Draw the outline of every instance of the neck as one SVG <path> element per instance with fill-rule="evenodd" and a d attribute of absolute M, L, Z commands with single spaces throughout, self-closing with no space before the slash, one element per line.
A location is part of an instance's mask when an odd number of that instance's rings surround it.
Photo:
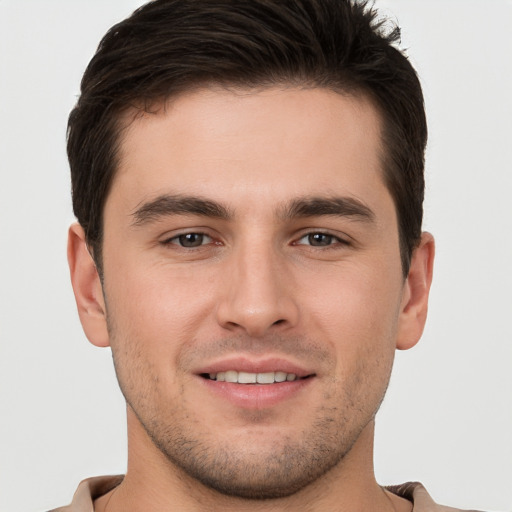
<path fill-rule="evenodd" d="M 227 496 L 204 486 L 171 463 L 155 446 L 139 423 L 129 414 L 128 432 L 129 444 L 128 470 L 124 480 L 118 487 L 95 502 L 95 512 L 120 512 L 127 509 L 133 512 L 178 510 L 186 512 L 201 512 L 207 510 L 222 510 L 226 512 L 275 512 L 296 511 L 313 512 L 329 510 L 339 512 L 377 511 L 382 512 L 407 512 L 413 509 L 410 503 L 383 490 L 375 480 L 373 468 L 373 445 L 374 421 L 367 425 L 349 452 L 340 463 L 314 482 L 296 493 L 283 498 L 260 500 Z"/>

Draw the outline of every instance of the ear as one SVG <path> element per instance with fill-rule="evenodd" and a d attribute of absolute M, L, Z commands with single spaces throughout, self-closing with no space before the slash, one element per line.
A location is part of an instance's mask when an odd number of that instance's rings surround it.
<path fill-rule="evenodd" d="M 84 229 L 76 223 L 69 227 L 67 253 L 72 285 L 82 326 L 87 337 L 92 344 L 99 347 L 109 346 L 109 341 L 106 318 L 106 311 L 101 282 L 97 269 L 86 243 Z"/>
<path fill-rule="evenodd" d="M 399 321 L 399 327 L 396 347 L 401 350 L 405 350 L 414 346 L 419 340 L 423 332 L 427 316 L 429 292 L 432 280 L 435 249 L 435 244 L 433 236 L 429 233 L 422 233 L 420 244 L 413 252 L 409 272 L 404 286 Z"/>

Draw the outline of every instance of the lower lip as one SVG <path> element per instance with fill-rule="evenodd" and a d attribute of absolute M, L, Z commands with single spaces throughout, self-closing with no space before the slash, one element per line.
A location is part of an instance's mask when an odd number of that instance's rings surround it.
<path fill-rule="evenodd" d="M 263 409 L 272 407 L 293 398 L 302 392 L 305 388 L 311 384 L 313 377 L 271 384 L 242 384 L 217 381 L 200 377 L 209 390 L 234 405 L 238 407 L 249 409 Z"/>

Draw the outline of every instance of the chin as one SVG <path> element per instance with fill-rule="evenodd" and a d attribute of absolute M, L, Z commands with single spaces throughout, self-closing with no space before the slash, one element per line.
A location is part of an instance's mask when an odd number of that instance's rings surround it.
<path fill-rule="evenodd" d="M 362 428 L 350 429 L 348 435 L 342 435 L 343 429 L 332 429 L 333 422 L 326 418 L 310 426 L 308 432 L 298 432 L 291 438 L 292 433 L 281 435 L 254 436 L 251 432 L 221 440 L 214 435 L 204 436 L 193 435 L 190 430 L 181 432 L 157 429 L 148 433 L 156 446 L 172 465 L 193 480 L 202 484 L 208 489 L 226 496 L 252 500 L 268 500 L 288 497 L 304 489 L 341 463 L 361 433 Z"/>

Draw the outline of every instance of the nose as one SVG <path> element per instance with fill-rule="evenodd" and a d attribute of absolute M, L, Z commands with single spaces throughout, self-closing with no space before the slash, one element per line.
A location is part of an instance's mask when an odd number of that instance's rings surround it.
<path fill-rule="evenodd" d="M 244 334 L 254 338 L 261 338 L 273 331 L 283 332 L 297 325 L 299 318 L 299 309 L 294 293 L 296 288 L 287 265 L 285 256 L 277 254 L 271 249 L 254 248 L 254 247 L 239 248 L 229 259 L 228 267 L 222 288 L 224 292 L 217 306 L 217 320 L 220 326 L 237 334 Z"/>

